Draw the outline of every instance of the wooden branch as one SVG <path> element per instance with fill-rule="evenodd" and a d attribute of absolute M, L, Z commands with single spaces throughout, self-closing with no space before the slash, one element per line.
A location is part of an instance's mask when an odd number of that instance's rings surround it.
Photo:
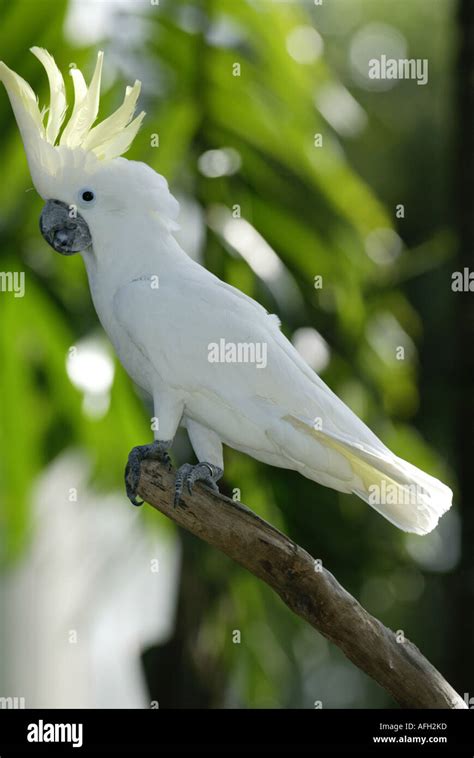
<path fill-rule="evenodd" d="M 402 707 L 455 709 L 468 707 L 464 701 L 408 638 L 399 643 L 394 633 L 366 611 L 337 581 L 331 573 L 321 566 L 303 549 L 244 505 L 233 501 L 198 484 L 194 488 L 193 496 L 183 495 L 183 503 L 173 508 L 174 473 L 155 461 L 145 461 L 142 465 L 138 492 L 144 500 L 178 524 L 224 553 L 266 583 L 281 597 L 288 607 L 341 649 L 352 662 L 385 688 Z"/>

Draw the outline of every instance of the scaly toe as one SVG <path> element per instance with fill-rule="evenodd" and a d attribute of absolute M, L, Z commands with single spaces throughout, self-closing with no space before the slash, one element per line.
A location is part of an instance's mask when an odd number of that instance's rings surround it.
<path fill-rule="evenodd" d="M 158 460 L 162 462 L 171 470 L 171 460 L 167 451 L 171 444 L 171 441 L 154 441 L 153 443 L 134 447 L 129 454 L 125 472 L 125 479 L 126 493 L 131 503 L 135 506 L 141 506 L 144 502 L 137 493 L 140 477 L 141 462 L 147 459 Z"/>
<path fill-rule="evenodd" d="M 178 470 L 176 474 L 175 481 L 174 507 L 177 507 L 180 501 L 184 486 L 187 482 L 188 476 L 193 467 L 189 464 L 183 464 Z"/>
<path fill-rule="evenodd" d="M 200 481 L 215 491 L 219 491 L 216 481 L 222 476 L 223 470 L 206 462 L 202 462 L 195 465 L 187 464 L 183 464 L 177 471 L 175 482 L 175 488 L 174 505 L 177 507 L 185 486 L 190 496 L 193 494 L 193 488 L 196 481 Z"/>

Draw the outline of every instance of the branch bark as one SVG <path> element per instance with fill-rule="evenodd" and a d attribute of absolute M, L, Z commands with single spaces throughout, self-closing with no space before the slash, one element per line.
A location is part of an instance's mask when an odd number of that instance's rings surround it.
<path fill-rule="evenodd" d="M 329 571 L 318 565 L 309 553 L 243 505 L 211 491 L 199 484 L 195 486 L 193 496 L 183 495 L 184 504 L 173 507 L 174 474 L 155 461 L 144 461 L 142 465 L 138 492 L 143 499 L 176 523 L 224 553 L 271 587 L 283 600 L 290 609 L 341 649 L 352 662 L 376 681 L 404 708 L 466 709 L 466 703 L 409 639 L 399 643 L 394 633 L 366 611 L 337 581 Z"/>

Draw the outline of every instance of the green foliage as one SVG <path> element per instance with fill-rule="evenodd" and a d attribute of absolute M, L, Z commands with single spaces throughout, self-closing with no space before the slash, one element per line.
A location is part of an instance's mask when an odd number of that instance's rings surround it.
<path fill-rule="evenodd" d="M 0 428 L 0 535 L 0 558 L 4 561 L 17 555 L 29 533 L 30 499 L 35 478 L 53 458 L 70 445 L 82 445 L 96 463 L 96 473 L 103 486 L 119 485 L 127 452 L 136 441 L 147 437 L 149 430 L 141 405 L 122 369 L 117 365 L 111 405 L 105 418 L 94 420 L 83 413 L 80 393 L 71 383 L 66 372 L 66 361 L 70 347 L 90 331 L 96 323 L 81 260 L 70 261 L 70 267 L 48 250 L 37 231 L 41 202 L 30 189 L 31 183 L 21 142 L 8 100 L 3 92 L 0 101 L 0 119 L 2 175 L 0 190 L 1 271 L 25 272 L 25 298 L 16 298 L 9 292 L 0 295 L 0 313 L 3 365 L 0 374 L 0 390 L 2 401 L 2 422 Z M 23 1 L 15 4 L 6 3 L 2 11 L 0 45 L 5 61 L 28 79 L 44 104 L 48 98 L 46 77 L 27 50 L 35 43 L 52 50 L 60 68 L 66 71 L 70 62 L 90 68 L 90 51 L 78 51 L 65 44 L 62 29 L 67 2 L 55 2 L 53 15 L 50 3 L 33 3 Z"/>

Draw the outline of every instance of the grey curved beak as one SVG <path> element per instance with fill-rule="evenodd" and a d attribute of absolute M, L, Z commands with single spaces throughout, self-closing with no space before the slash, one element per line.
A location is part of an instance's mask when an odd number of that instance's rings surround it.
<path fill-rule="evenodd" d="M 86 221 L 78 214 L 73 212 L 70 206 L 59 200 L 50 199 L 45 204 L 40 217 L 40 230 L 43 237 L 54 250 L 63 255 L 70 255 L 84 250 L 92 244 L 92 238 Z"/>

